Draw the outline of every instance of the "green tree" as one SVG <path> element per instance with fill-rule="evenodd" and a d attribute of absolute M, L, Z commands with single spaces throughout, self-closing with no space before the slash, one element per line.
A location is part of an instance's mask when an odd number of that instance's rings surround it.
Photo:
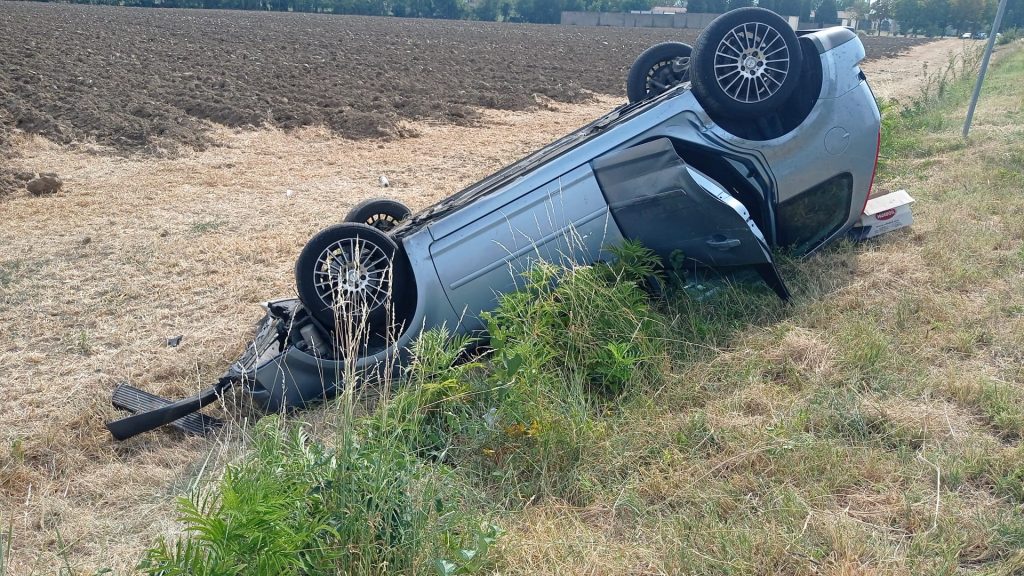
<path fill-rule="evenodd" d="M 906 35 L 912 31 L 916 34 L 923 30 L 925 23 L 923 16 L 922 7 L 918 0 L 893 0 L 892 12 L 894 17 L 899 23 L 901 33 Z"/>
<path fill-rule="evenodd" d="M 620 10 L 624 12 L 633 11 L 646 11 L 651 9 L 655 1 L 649 0 L 622 0 L 620 4 Z"/>
<path fill-rule="evenodd" d="M 801 13 L 802 4 L 800 0 L 778 0 L 778 4 L 777 11 L 781 14 L 787 16 L 799 16 Z"/>
<path fill-rule="evenodd" d="M 394 0 L 391 9 L 391 14 L 401 17 L 431 17 L 434 11 L 432 0 Z"/>
<path fill-rule="evenodd" d="M 484 21 L 497 21 L 499 17 L 500 4 L 499 0 L 481 0 L 473 10 L 473 15 L 476 19 Z"/>
<path fill-rule="evenodd" d="M 893 16 L 893 9 L 892 0 L 875 0 L 875 2 L 870 5 L 870 10 L 869 12 L 871 21 L 877 23 L 878 34 L 881 34 L 883 21 L 891 19 Z"/>
<path fill-rule="evenodd" d="M 923 13 L 924 25 L 929 37 L 937 35 L 941 36 L 945 35 L 945 29 L 950 19 L 950 4 L 949 0 L 923 0 L 921 4 Z"/>
<path fill-rule="evenodd" d="M 561 16 L 562 4 L 562 0 L 516 0 L 515 8 L 518 15 L 525 21 L 539 23 L 559 23 Z"/>
<path fill-rule="evenodd" d="M 800 0 L 800 4 L 799 11 L 794 15 L 798 15 L 801 22 L 807 22 L 811 20 L 810 14 L 813 10 L 814 6 L 811 1 L 815 2 L 818 0 Z"/>
<path fill-rule="evenodd" d="M 835 0 L 822 0 L 815 11 L 815 21 L 819 27 L 826 27 L 838 24 L 837 6 Z"/>
<path fill-rule="evenodd" d="M 1015 28 L 1024 27 L 1024 3 L 1018 2 L 1009 2 L 1006 8 L 1002 25 L 1003 30 L 1008 30 Z"/>
<path fill-rule="evenodd" d="M 450 19 L 459 19 L 463 17 L 466 12 L 466 8 L 464 0 L 433 0 L 432 3 L 430 16 L 435 18 Z"/>

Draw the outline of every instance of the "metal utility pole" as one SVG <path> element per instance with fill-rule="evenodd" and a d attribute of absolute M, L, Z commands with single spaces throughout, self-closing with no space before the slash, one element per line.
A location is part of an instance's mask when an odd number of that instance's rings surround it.
<path fill-rule="evenodd" d="M 989 35 L 978 77 L 968 109 L 966 118 L 962 133 L 963 138 L 967 139 L 977 102 L 980 96 L 982 86 L 996 38 L 1007 4 L 1007 0 L 1000 0 L 992 29 Z"/>

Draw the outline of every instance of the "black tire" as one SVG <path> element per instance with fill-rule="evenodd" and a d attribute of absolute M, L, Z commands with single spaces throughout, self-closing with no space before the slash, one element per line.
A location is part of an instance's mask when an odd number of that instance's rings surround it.
<path fill-rule="evenodd" d="M 769 114 L 779 109 L 799 85 L 802 62 L 802 54 L 797 36 L 784 19 L 770 10 L 753 7 L 746 7 L 730 11 L 713 20 L 697 39 L 691 64 L 692 89 L 697 99 L 709 114 L 731 117 L 751 118 Z"/>
<path fill-rule="evenodd" d="M 677 42 L 666 42 L 649 47 L 634 61 L 627 76 L 627 96 L 630 103 L 638 102 L 658 95 L 677 85 L 690 80 L 690 61 L 692 49 L 689 45 Z"/>
<path fill-rule="evenodd" d="M 366 224 L 384 232 L 390 232 L 403 221 L 411 216 L 411 212 L 409 208 L 400 202 L 394 200 L 381 198 L 365 200 L 357 204 L 349 211 L 344 220 L 345 222 Z"/>
<path fill-rule="evenodd" d="M 391 296 L 404 294 L 409 278 L 408 268 L 401 262 L 396 261 L 401 257 L 396 243 L 382 231 L 363 223 L 344 223 L 328 227 L 314 235 L 301 251 L 295 266 L 296 287 L 300 301 L 313 316 L 326 327 L 337 331 L 339 322 L 348 322 L 350 326 L 357 325 L 371 336 L 385 335 L 393 323 L 390 313 L 394 308 Z"/>

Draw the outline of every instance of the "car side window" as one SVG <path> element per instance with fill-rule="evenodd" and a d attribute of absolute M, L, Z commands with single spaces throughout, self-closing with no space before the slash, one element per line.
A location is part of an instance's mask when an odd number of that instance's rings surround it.
<path fill-rule="evenodd" d="M 830 236 L 844 224 L 849 214 L 852 191 L 852 177 L 848 172 L 829 179 L 780 204 L 777 211 L 777 228 L 780 246 L 788 247 L 798 254 L 809 252 Z"/>

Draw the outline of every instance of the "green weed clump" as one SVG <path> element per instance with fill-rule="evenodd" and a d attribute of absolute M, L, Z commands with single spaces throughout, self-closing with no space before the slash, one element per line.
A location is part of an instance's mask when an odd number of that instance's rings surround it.
<path fill-rule="evenodd" d="M 572 500 L 579 497 L 579 467 L 587 447 L 594 444 L 606 425 L 601 417 L 616 410 L 618 400 L 633 387 L 642 389 L 658 381 L 666 366 L 662 342 L 662 325 L 642 287 L 660 264 L 650 251 L 632 242 L 615 249 L 616 260 L 611 264 L 575 267 L 564 271 L 543 263 L 528 273 L 525 290 L 502 296 L 496 310 L 486 315 L 491 350 L 488 389 L 481 406 L 488 417 L 486 427 L 470 445 L 477 467 L 484 475 L 499 479 L 504 497 L 517 501 L 552 495 Z"/>
<path fill-rule="evenodd" d="M 178 501 L 185 536 L 172 544 L 162 541 L 149 551 L 140 566 L 145 573 L 156 575 L 375 574 L 417 572 L 425 566 L 442 567 L 441 573 L 451 573 L 452 567 L 466 574 L 486 565 L 487 550 L 497 536 L 497 529 L 468 520 L 466 516 L 446 510 L 444 498 L 431 478 L 431 470 L 392 438 L 373 434 L 370 427 L 332 447 L 310 439 L 301 425 L 282 422 L 278 417 L 267 417 L 253 431 L 249 455 L 229 466 L 214 487 Z"/>
<path fill-rule="evenodd" d="M 492 346 L 499 358 L 514 357 L 531 360 L 537 368 L 547 370 L 569 384 L 581 386 L 598 397 L 612 397 L 623 392 L 632 381 L 651 382 L 658 377 L 661 355 L 658 343 L 659 320 L 649 304 L 647 295 L 641 287 L 659 269 L 659 261 L 652 252 L 636 243 L 630 242 L 613 249 L 617 259 L 610 265 L 583 266 L 565 270 L 549 264 L 541 264 L 528 272 L 526 289 L 502 296 L 497 311 L 485 314 Z"/>
<path fill-rule="evenodd" d="M 997 39 L 996 43 L 999 45 L 1006 45 L 1016 41 L 1022 37 L 1022 31 L 1018 28 L 1011 28 L 1003 31 Z"/>
<path fill-rule="evenodd" d="M 635 243 L 616 248 L 614 263 L 564 269 L 542 262 L 527 273 L 522 291 L 502 295 L 496 309 L 484 315 L 488 328 L 486 353 L 473 362 L 457 362 L 471 342 L 464 338 L 451 338 L 444 330 L 425 333 L 414 347 L 409 382 L 391 401 L 390 413 L 381 413 L 389 429 L 404 421 L 417 453 L 442 459 L 468 473 L 485 492 L 510 506 L 551 496 L 572 500 L 580 496 L 579 470 L 585 451 L 604 430 L 603 416 L 615 411 L 620 399 L 633 388 L 643 389 L 659 379 L 665 364 L 661 324 L 642 287 L 660 265 L 655 255 Z"/>
<path fill-rule="evenodd" d="M 148 552 L 140 568 L 151 575 L 286 574 L 336 573 L 353 574 L 416 573 L 428 568 L 441 575 L 474 573 L 488 568 L 493 561 L 489 549 L 501 533 L 481 515 L 459 511 L 477 489 L 512 505 L 553 496 L 571 499 L 577 486 L 576 471 L 584 450 L 599 434 L 602 418 L 631 387 L 656 382 L 664 363 L 659 322 L 641 286 L 659 265 L 656 256 L 636 244 L 619 247 L 615 263 L 564 269 L 541 263 L 528 273 L 525 290 L 503 296 L 497 309 L 486 316 L 490 337 L 483 355 L 471 352 L 484 343 L 440 329 L 425 332 L 412 347 L 412 361 L 402 385 L 367 415 L 354 416 L 352 391 L 344 393 L 332 443 L 313 441 L 302 426 L 273 417 L 262 420 L 253 432 L 247 456 L 228 467 L 216 484 L 178 502 L 185 536 L 172 543 L 163 540 Z"/>

